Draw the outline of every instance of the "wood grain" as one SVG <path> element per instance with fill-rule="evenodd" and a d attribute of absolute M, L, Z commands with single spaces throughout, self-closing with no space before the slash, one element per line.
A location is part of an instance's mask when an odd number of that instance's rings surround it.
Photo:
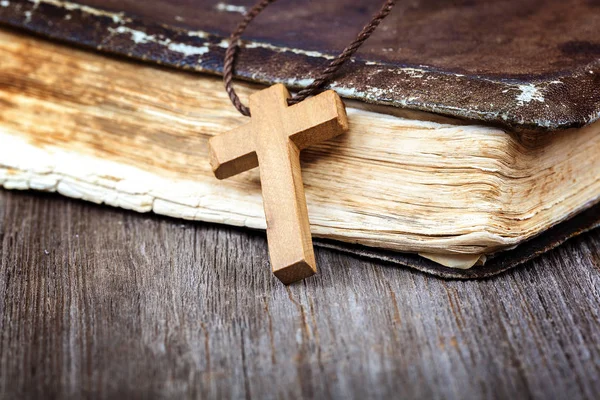
<path fill-rule="evenodd" d="M 282 282 L 288 284 L 313 275 L 317 272 L 300 163 L 300 150 L 333 138 L 348 131 L 348 122 L 344 106 L 339 96 L 330 90 L 288 108 L 287 100 L 292 97 L 283 84 L 277 84 L 250 95 L 251 120 L 241 127 L 211 138 L 209 142 L 211 165 L 216 176 L 220 178 L 233 176 L 259 165 L 262 197 L 265 214 L 269 254 L 272 271 Z"/>
<path fill-rule="evenodd" d="M 492 279 L 480 281 L 444 281 L 409 270 L 368 262 L 319 248 L 315 253 L 319 264 L 328 266 L 319 275 L 288 287 L 279 284 L 267 267 L 267 245 L 263 234 L 233 228 L 133 213 L 47 195 L 0 191 L 0 397 L 5 398 L 247 398 L 423 398 L 452 399 L 479 398 L 596 399 L 600 390 L 600 257 L 600 231 L 584 235 L 520 268 Z"/>
<path fill-rule="evenodd" d="M 6 31 L 0 31 L 0 182 L 5 188 L 56 191 L 63 195 L 138 211 L 261 229 L 266 227 L 257 171 L 250 171 L 218 183 L 208 163 L 208 139 L 246 122 L 231 105 L 219 79 L 105 57 Z M 492 127 L 416 120 L 348 107 L 350 132 L 305 150 L 301 158 L 311 231 L 314 236 L 398 251 L 474 255 L 473 263 L 480 255 L 515 245 L 546 230 L 549 226 L 598 201 L 600 161 L 600 124 L 525 141 L 520 137 Z M 258 87 L 238 85 L 244 99 Z"/>

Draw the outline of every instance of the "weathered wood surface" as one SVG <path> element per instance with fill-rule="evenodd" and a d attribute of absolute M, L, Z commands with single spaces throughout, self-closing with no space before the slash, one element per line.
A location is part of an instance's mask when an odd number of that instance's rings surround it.
<path fill-rule="evenodd" d="M 520 398 L 595 399 L 600 391 L 600 235 L 598 231 L 580 237 L 525 266 L 487 281 L 445 281 L 412 271 L 369 262 L 317 248 L 317 260 L 324 267 L 321 274 L 285 288 L 269 273 L 265 235 L 238 229 L 127 212 L 48 195 L 0 191 L 0 397 L 113 398 L 118 394 L 132 398 L 351 398 L 382 397 L 405 398 Z"/>

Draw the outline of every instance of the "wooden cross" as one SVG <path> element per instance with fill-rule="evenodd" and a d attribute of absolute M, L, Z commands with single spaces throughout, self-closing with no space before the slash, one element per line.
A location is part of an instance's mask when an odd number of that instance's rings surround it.
<path fill-rule="evenodd" d="M 250 96 L 251 122 L 224 134 L 211 138 L 209 142 L 212 168 L 217 178 L 224 179 L 259 166 L 264 208 L 267 226 L 267 237 L 272 270 L 276 277 L 286 284 L 308 277 L 316 273 L 316 264 L 312 244 L 307 208 L 301 174 L 299 152 L 312 145 L 344 133 L 348 130 L 347 118 L 343 102 L 335 92 L 330 90 L 291 106 L 286 103 L 290 95 L 284 85 L 277 84 Z"/>

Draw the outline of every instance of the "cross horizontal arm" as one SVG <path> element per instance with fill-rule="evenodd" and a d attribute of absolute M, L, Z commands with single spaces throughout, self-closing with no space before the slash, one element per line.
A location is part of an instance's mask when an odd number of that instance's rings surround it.
<path fill-rule="evenodd" d="M 332 138 L 348 131 L 348 125 L 346 113 L 344 105 L 338 94 L 332 90 L 327 91 L 289 107 L 285 111 L 285 131 L 288 132 L 290 138 L 296 145 L 301 150 L 315 144 Z"/>
<path fill-rule="evenodd" d="M 251 123 L 248 123 L 224 134 L 212 137 L 209 141 L 210 161 L 215 176 L 219 179 L 225 179 L 258 166 L 258 160 L 255 148 L 255 143 Z"/>

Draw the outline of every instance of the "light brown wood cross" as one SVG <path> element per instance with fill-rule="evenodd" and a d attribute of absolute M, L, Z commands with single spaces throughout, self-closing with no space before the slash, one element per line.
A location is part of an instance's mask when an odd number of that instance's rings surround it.
<path fill-rule="evenodd" d="M 251 122 L 210 140 L 211 165 L 217 178 L 224 179 L 259 166 L 264 208 L 267 226 L 267 237 L 272 270 L 276 277 L 286 284 L 303 279 L 316 273 L 316 265 L 312 243 L 306 201 L 301 175 L 299 152 L 309 146 L 344 133 L 349 129 L 343 102 L 335 92 L 330 90 L 291 106 L 286 103 L 290 95 L 284 85 L 277 84 L 250 96 Z"/>

